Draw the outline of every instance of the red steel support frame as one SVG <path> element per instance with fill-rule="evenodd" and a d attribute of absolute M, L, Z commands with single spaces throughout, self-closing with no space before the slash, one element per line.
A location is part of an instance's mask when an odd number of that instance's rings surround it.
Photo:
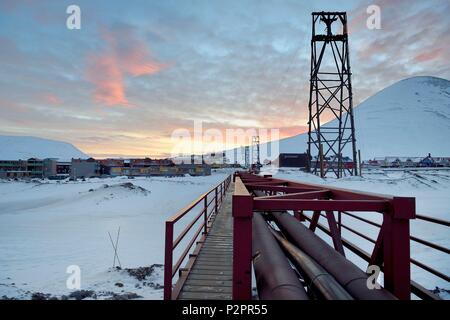
<path fill-rule="evenodd" d="M 252 197 L 245 187 L 243 183 L 239 177 L 235 177 L 235 191 L 232 200 L 233 232 L 233 274 L 232 281 L 233 285 L 232 290 L 232 296 L 233 300 L 251 300 L 251 271 L 252 249 L 252 233 L 253 201 Z"/>
<path fill-rule="evenodd" d="M 259 176 L 244 172 L 239 172 L 232 178 L 236 181 L 233 199 L 233 255 L 233 299 L 251 299 L 251 256 L 252 226 L 251 222 L 253 210 L 268 211 L 291 210 L 295 212 L 314 211 L 310 226 L 310 230 L 314 231 L 322 211 L 326 213 L 329 228 L 336 250 L 344 254 L 340 231 L 342 219 L 338 216 L 339 230 L 333 212 L 353 211 L 364 212 L 377 212 L 383 214 L 383 223 L 370 260 L 383 267 L 385 288 L 401 300 L 409 300 L 411 293 L 410 260 L 410 243 L 409 220 L 415 218 L 415 198 L 405 197 L 393 197 L 356 191 L 313 184 L 300 183 L 286 180 L 276 179 L 269 176 Z M 264 192 L 267 196 L 255 196 L 254 191 Z"/>
<path fill-rule="evenodd" d="M 410 232 L 409 219 L 415 219 L 415 203 L 414 198 L 404 198 L 394 197 L 390 210 L 383 215 L 383 226 L 382 233 L 384 264 L 385 287 L 400 299 L 406 300 L 410 299 L 410 283 L 411 279 L 410 274 Z"/>

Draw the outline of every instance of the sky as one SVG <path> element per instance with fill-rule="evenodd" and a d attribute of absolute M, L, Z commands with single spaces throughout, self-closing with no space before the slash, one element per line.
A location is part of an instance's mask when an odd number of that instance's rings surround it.
<path fill-rule="evenodd" d="M 195 122 L 201 122 L 203 127 L 221 130 L 240 128 L 279 128 L 281 139 L 307 131 L 309 87 L 311 24 L 311 11 L 346 11 L 349 19 L 349 40 L 354 102 L 355 106 L 381 89 L 402 79 L 421 74 L 450 79 L 450 18 L 450 0 L 317 1 L 247 0 L 172 1 L 130 0 L 126 1 L 0 0 L 0 134 L 35 136 L 69 142 L 93 157 L 169 156 L 173 146 L 172 133 L 179 129 L 193 130 Z M 81 13 L 81 30 L 66 28 L 67 7 L 73 4 L 79 6 Z M 369 5 L 379 5 L 381 29 L 370 29 L 365 25 L 369 15 L 366 11 Z"/>

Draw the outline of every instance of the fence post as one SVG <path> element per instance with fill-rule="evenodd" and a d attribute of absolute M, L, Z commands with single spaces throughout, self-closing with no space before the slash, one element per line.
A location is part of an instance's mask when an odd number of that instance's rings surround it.
<path fill-rule="evenodd" d="M 251 293 L 251 271 L 252 249 L 252 227 L 253 205 L 253 200 L 251 196 L 240 179 L 236 177 L 235 192 L 232 198 L 233 233 L 233 267 L 232 296 L 233 300 L 250 300 L 252 296 Z"/>
<path fill-rule="evenodd" d="M 173 223 L 170 221 L 166 221 L 165 249 L 164 277 L 164 300 L 171 300 L 172 292 L 172 276 L 173 254 Z"/>
<path fill-rule="evenodd" d="M 216 187 L 215 190 L 215 214 L 219 213 L 218 212 L 218 187 Z"/>
<path fill-rule="evenodd" d="M 208 217 L 207 213 L 208 209 L 208 198 L 207 194 L 204 198 L 204 233 L 206 236 L 207 232 L 207 223 Z"/>
<path fill-rule="evenodd" d="M 410 237 L 409 220 L 415 218 L 415 198 L 407 197 L 394 197 L 390 206 L 390 210 L 383 215 L 383 245 L 384 267 L 384 284 L 385 288 L 394 294 L 398 298 L 402 300 L 410 300 L 411 287 L 410 283 L 411 279 L 410 270 Z"/>

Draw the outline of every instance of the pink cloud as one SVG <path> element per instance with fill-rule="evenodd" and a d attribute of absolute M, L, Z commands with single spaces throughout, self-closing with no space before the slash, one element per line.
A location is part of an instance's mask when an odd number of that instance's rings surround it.
<path fill-rule="evenodd" d="M 280 137 L 281 139 L 294 136 L 300 134 L 304 133 L 308 131 L 308 127 L 306 126 L 291 126 L 289 127 L 284 127 L 280 128 Z"/>
<path fill-rule="evenodd" d="M 53 106 L 61 105 L 63 102 L 59 97 L 51 93 L 47 93 L 49 94 L 45 94 L 41 97 L 43 101 L 44 102 L 50 105 L 55 105 Z"/>
<path fill-rule="evenodd" d="M 435 48 L 437 49 L 430 50 L 415 56 L 414 59 L 414 61 L 419 62 L 423 62 L 431 60 L 433 60 L 440 57 L 443 52 L 443 49 L 441 48 Z"/>
<path fill-rule="evenodd" d="M 104 30 L 101 37 L 105 41 L 106 47 L 102 52 L 94 54 L 88 55 L 88 62 L 87 79 L 95 86 L 93 97 L 94 101 L 110 106 L 118 105 L 127 106 L 132 106 L 126 96 L 124 83 L 124 79 L 129 76 L 134 77 L 153 74 L 163 70 L 166 66 L 156 61 L 152 56 L 150 51 L 143 41 L 136 37 L 134 33 L 127 29 L 113 32 Z"/>
<path fill-rule="evenodd" d="M 148 51 L 144 44 L 140 42 L 136 42 L 132 48 L 123 53 L 121 61 L 122 66 L 123 70 L 133 76 L 139 76 L 143 75 L 156 73 L 163 69 L 164 66 L 152 60 Z"/>
<path fill-rule="evenodd" d="M 125 91 L 124 87 L 123 74 L 114 56 L 107 53 L 103 53 L 98 55 L 93 55 L 89 57 L 89 63 L 87 75 L 89 81 L 93 83 L 95 87 L 94 93 L 93 95 L 94 101 L 110 106 L 115 105 L 123 105 L 128 106 L 129 104 L 125 96 Z"/>

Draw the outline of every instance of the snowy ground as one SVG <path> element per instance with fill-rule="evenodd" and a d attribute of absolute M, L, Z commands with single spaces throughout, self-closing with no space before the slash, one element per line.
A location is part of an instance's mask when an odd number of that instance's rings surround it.
<path fill-rule="evenodd" d="M 411 196 L 416 198 L 416 213 L 446 220 L 450 220 L 450 170 L 424 170 L 420 171 L 372 170 L 363 172 L 363 177 L 347 177 L 340 179 L 329 178 L 325 179 L 293 169 L 277 169 L 268 167 L 261 173 L 272 174 L 277 178 L 329 185 L 344 188 L 398 196 Z M 450 275 L 450 256 L 412 241 L 411 246 L 411 256 L 418 261 L 422 262 L 447 275 Z M 411 225 L 411 234 L 447 248 L 450 247 L 450 228 L 443 226 L 437 226 L 426 221 L 412 220 Z M 428 289 L 442 288 L 449 290 L 450 286 L 447 282 L 413 265 L 412 272 L 412 278 Z M 350 217 L 343 216 L 342 222 L 360 231 L 375 240 L 379 229 Z M 344 229 L 342 235 L 370 253 L 374 245 Z M 347 250 L 346 252 L 349 258 L 363 269 L 367 267 L 367 264 Z M 381 223 L 381 218 L 379 214 L 359 213 L 363 217 Z M 449 299 L 448 293 L 443 293 L 442 297 Z M 329 240 L 328 236 L 322 234 L 323 238 Z"/>
<path fill-rule="evenodd" d="M 94 290 L 98 298 L 109 298 L 113 296 L 131 292 L 148 299 L 160 299 L 162 295 L 162 268 L 164 253 L 164 224 L 165 220 L 206 191 L 226 178 L 229 172 L 221 171 L 206 177 L 182 177 L 170 178 L 158 177 L 129 179 L 125 177 L 69 182 L 43 181 L 26 182 L 22 181 L 0 181 L 0 296 L 30 299 L 33 293 L 39 292 L 60 298 L 72 292 L 66 286 L 66 281 L 69 276 L 66 272 L 67 266 L 78 265 L 81 270 L 81 290 Z M 118 252 L 122 268 L 148 267 L 155 265 L 146 278 L 141 281 L 130 275 L 126 270 L 117 270 L 112 268 L 114 254 L 107 231 L 110 231 L 114 239 L 119 226 L 121 228 Z"/>
<path fill-rule="evenodd" d="M 208 177 L 148 178 L 129 179 L 125 178 L 90 179 L 86 181 L 64 182 L 46 181 L 42 182 L 0 181 L 0 296 L 30 299 L 37 292 L 60 298 L 73 292 L 66 287 L 67 274 L 66 267 L 77 264 L 81 269 L 81 288 L 88 299 L 96 298 L 105 299 L 134 294 L 146 299 L 161 299 L 164 249 L 164 221 L 200 195 L 224 179 L 229 172 L 220 171 Z M 416 196 L 417 213 L 450 220 L 450 171 L 429 171 L 410 172 L 373 170 L 364 173 L 364 177 L 349 177 L 338 180 L 329 178 L 325 180 L 293 169 L 281 169 L 274 173 L 276 177 L 307 182 L 320 183 L 353 189 L 402 196 Z M 412 257 L 450 275 L 450 256 L 412 242 Z M 436 227 L 426 222 L 412 221 L 412 234 L 446 247 L 450 247 L 450 230 L 445 227 Z M 436 287 L 450 289 L 447 283 L 418 268 L 413 268 L 413 278 L 430 290 Z M 113 251 L 107 231 L 115 235 L 119 226 L 121 230 L 118 251 L 123 270 L 112 269 Z M 359 229 L 374 239 L 378 233 L 376 229 L 347 217 L 342 222 Z M 342 235 L 370 253 L 372 244 L 344 230 Z M 129 274 L 125 268 L 152 267 L 147 270 L 145 279 L 139 279 Z M 368 265 L 347 252 L 349 258 L 363 269 Z M 365 217 L 381 223 L 379 215 L 364 213 Z"/>

